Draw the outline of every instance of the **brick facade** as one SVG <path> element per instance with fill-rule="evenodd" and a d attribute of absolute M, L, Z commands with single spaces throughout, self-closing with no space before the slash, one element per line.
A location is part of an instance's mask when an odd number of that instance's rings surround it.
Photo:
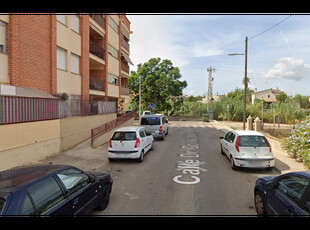
<path fill-rule="evenodd" d="M 15 86 L 34 87 L 51 94 L 55 94 L 57 89 L 56 82 L 56 15 L 10 15 L 9 17 L 7 42 L 8 64 L 8 72 L 10 79 L 10 84 Z"/>

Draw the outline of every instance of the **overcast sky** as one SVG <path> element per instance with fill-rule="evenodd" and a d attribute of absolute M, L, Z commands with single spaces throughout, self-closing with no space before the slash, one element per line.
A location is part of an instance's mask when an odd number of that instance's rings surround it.
<path fill-rule="evenodd" d="M 228 56 L 229 53 L 245 53 L 245 37 L 248 36 L 248 76 L 250 80 L 249 87 L 259 91 L 271 88 L 276 89 L 277 87 L 285 92 L 290 96 L 299 93 L 303 95 L 310 95 L 310 15 L 262 15 L 130 15 L 126 15 L 131 22 L 132 33 L 130 44 L 130 56 L 135 66 L 130 66 L 130 70 L 136 70 L 137 64 L 146 62 L 153 57 L 158 57 L 171 60 L 174 66 L 180 68 L 182 79 L 187 81 L 188 85 L 182 92 L 189 95 L 203 95 L 207 92 L 208 76 L 207 68 L 211 66 L 216 69 L 214 73 L 213 94 L 223 94 L 233 91 L 236 87 L 243 88 L 242 81 L 244 74 L 244 56 Z M 288 19 L 263 34 L 257 35 L 277 24 L 288 17 Z"/>

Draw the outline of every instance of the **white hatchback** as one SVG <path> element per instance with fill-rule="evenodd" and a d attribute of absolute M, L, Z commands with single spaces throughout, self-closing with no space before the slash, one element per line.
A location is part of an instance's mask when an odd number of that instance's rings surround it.
<path fill-rule="evenodd" d="M 147 151 L 154 149 L 154 139 L 150 132 L 143 127 L 137 126 L 129 126 L 125 127 L 122 127 L 114 131 L 110 140 L 108 150 L 108 157 L 110 162 L 114 159 L 136 159 L 140 162 L 142 162 Z"/>
<path fill-rule="evenodd" d="M 260 133 L 255 131 L 239 130 L 234 130 L 227 133 L 224 137 L 220 137 L 220 142 L 221 152 L 224 156 L 224 153 L 230 159 L 232 168 L 234 171 L 237 167 L 260 168 L 267 168 L 271 170 L 274 166 L 275 162 L 271 146 L 269 142 L 265 136 Z"/>

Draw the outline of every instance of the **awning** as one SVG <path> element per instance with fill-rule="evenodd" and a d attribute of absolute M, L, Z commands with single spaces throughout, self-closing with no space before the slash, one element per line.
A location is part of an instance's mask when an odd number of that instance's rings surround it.
<path fill-rule="evenodd" d="M 128 55 L 123 51 L 121 51 L 121 55 L 124 57 L 127 62 L 134 66 L 134 65 Z"/>
<path fill-rule="evenodd" d="M 58 99 L 60 98 L 55 97 L 52 95 L 41 90 L 36 88 L 24 87 L 19 87 L 8 85 L 0 85 L 0 95 L 9 96 L 31 97 L 43 98 Z"/>

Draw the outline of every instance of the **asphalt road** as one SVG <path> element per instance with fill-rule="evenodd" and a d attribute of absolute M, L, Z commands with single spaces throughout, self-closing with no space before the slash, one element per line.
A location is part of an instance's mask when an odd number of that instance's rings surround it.
<path fill-rule="evenodd" d="M 207 123 L 199 122 L 181 122 L 174 124 L 170 123 L 169 132 L 164 141 L 156 140 L 154 150 L 147 153 L 142 163 L 129 160 L 120 160 L 111 163 L 111 172 L 114 182 L 109 205 L 105 211 L 93 211 L 90 215 L 256 215 L 253 199 L 253 190 L 255 182 L 258 176 L 277 173 L 256 169 L 241 169 L 237 171 L 233 171 L 230 166 L 230 162 L 226 156 L 220 155 L 219 138 L 224 134 Z"/>

